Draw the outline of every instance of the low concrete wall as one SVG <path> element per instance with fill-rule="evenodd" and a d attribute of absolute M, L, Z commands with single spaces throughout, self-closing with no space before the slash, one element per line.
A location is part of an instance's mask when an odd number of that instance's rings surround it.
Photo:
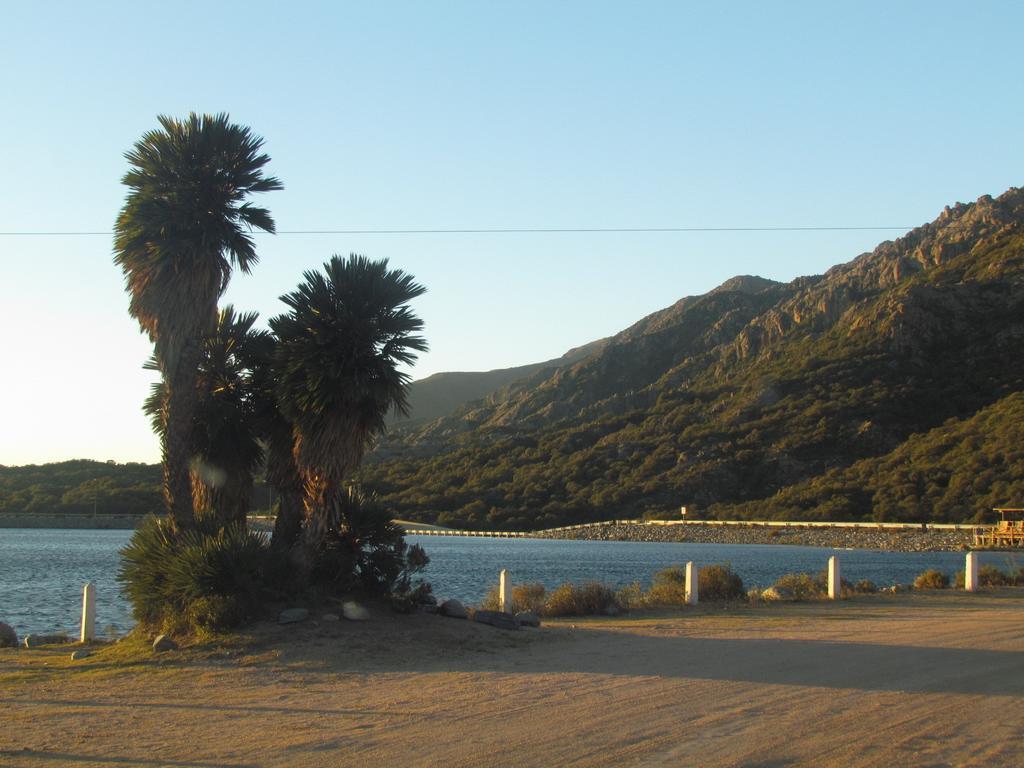
<path fill-rule="evenodd" d="M 143 516 L 124 515 L 84 514 L 25 513 L 21 514 L 0 514 L 0 528 L 19 528 L 42 529 L 48 528 L 67 529 L 135 529 L 144 518 Z"/>

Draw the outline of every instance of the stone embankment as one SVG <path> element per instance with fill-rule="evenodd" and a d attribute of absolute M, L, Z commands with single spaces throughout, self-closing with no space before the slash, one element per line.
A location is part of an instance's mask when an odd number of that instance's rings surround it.
<path fill-rule="evenodd" d="M 732 524 L 728 525 L 691 523 L 684 525 L 665 525 L 618 522 L 614 524 L 588 526 L 565 530 L 546 531 L 541 534 L 544 538 L 619 541 L 711 543 L 716 544 L 773 544 L 839 548 L 873 549 L 906 552 L 967 550 L 973 541 L 970 529 L 890 529 L 871 527 L 794 527 Z"/>

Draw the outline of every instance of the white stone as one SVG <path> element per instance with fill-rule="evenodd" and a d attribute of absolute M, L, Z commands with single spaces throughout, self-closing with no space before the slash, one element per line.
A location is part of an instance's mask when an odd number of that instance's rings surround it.
<path fill-rule="evenodd" d="M 96 592 L 95 586 L 91 582 L 84 584 L 83 595 L 83 602 L 80 633 L 80 640 L 83 644 L 95 639 Z"/>
<path fill-rule="evenodd" d="M 841 581 L 839 560 L 837 556 L 831 556 L 828 562 L 828 597 L 833 600 L 840 599 L 841 595 Z"/>
<path fill-rule="evenodd" d="M 161 652 L 177 650 L 178 646 L 171 638 L 162 634 L 156 637 L 152 645 L 152 650 L 155 652 Z"/>
<path fill-rule="evenodd" d="M 965 573 L 965 590 L 970 592 L 977 591 L 979 585 L 978 578 L 978 562 L 977 553 L 972 551 L 966 554 Z"/>
<path fill-rule="evenodd" d="M 345 619 L 352 621 L 365 621 L 369 619 L 369 613 L 367 609 L 353 601 L 347 601 L 342 604 L 342 614 Z"/>
<path fill-rule="evenodd" d="M 699 600 L 699 573 L 695 564 L 691 561 L 686 564 L 685 571 L 685 600 L 688 605 L 697 605 Z"/>

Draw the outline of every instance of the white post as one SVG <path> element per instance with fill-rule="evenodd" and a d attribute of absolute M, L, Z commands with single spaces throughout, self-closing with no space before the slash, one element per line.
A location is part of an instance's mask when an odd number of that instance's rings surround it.
<path fill-rule="evenodd" d="M 828 597 L 833 600 L 840 599 L 841 595 L 841 582 L 839 561 L 837 556 L 830 556 L 828 566 Z"/>
<path fill-rule="evenodd" d="M 965 576 L 965 590 L 972 592 L 978 590 L 978 568 L 977 553 L 973 551 L 966 553 Z"/>
<path fill-rule="evenodd" d="M 687 562 L 685 570 L 685 600 L 687 604 L 692 605 L 698 604 L 699 594 L 699 580 L 697 568 L 693 562 Z"/>
<path fill-rule="evenodd" d="M 500 573 L 499 588 L 499 610 L 505 612 L 512 612 L 512 586 L 508 571 L 503 568 Z"/>
<path fill-rule="evenodd" d="M 96 599 L 95 586 L 91 582 L 84 584 L 80 640 L 83 643 L 93 640 L 95 636 L 95 603 Z"/>

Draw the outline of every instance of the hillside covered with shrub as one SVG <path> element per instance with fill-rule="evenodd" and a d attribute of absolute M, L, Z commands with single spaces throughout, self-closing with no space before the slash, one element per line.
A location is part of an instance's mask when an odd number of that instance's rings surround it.
<path fill-rule="evenodd" d="M 674 515 L 683 504 L 703 515 L 817 519 L 976 520 L 993 504 L 1022 503 L 1021 395 L 1024 379 L 1024 190 L 1012 189 L 1001 196 L 946 208 L 936 220 L 826 273 L 782 284 L 754 277 L 737 277 L 705 295 L 688 297 L 622 331 L 579 362 L 538 372 L 428 425 L 397 431 L 380 446 L 360 476 L 402 517 L 469 528 L 539 528 L 582 521 L 649 514 Z"/>

